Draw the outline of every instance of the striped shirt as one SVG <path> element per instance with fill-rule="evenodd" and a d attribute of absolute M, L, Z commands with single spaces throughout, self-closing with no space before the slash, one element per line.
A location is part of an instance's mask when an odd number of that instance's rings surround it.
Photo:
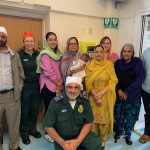
<path fill-rule="evenodd" d="M 11 63 L 10 52 L 11 52 L 9 48 L 5 51 L 1 51 L 0 54 L 0 91 L 8 89 L 8 90 L 13 88 L 13 84 L 12 73 Z"/>

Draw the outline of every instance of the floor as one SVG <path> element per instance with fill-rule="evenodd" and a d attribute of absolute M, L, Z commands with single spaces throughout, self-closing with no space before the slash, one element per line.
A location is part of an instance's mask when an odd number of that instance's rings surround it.
<path fill-rule="evenodd" d="M 140 135 L 143 131 L 143 129 L 139 132 L 140 131 L 134 132 L 133 132 L 132 136 L 133 144 L 131 146 L 127 145 L 126 144 L 123 136 L 120 140 L 119 139 L 117 143 L 114 143 L 113 134 L 108 136 L 108 140 L 107 141 L 105 150 L 136 150 L 134 149 L 139 150 L 150 150 L 150 142 L 149 142 L 145 144 L 143 144 L 139 143 L 138 138 L 139 140 Z M 31 142 L 31 144 L 29 145 L 24 145 L 20 139 L 20 146 L 22 149 L 23 150 L 54 150 L 54 147 L 52 143 L 50 143 L 43 137 L 39 139 L 36 139 L 30 136 Z M 4 139 L 3 150 L 8 150 L 8 137 L 7 133 L 4 133 Z M 43 132 L 40 125 L 39 127 L 38 125 L 38 129 L 42 132 L 43 135 Z"/>

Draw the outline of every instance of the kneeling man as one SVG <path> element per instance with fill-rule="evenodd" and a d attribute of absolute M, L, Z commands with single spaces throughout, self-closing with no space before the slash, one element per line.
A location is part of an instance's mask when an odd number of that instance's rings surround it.
<path fill-rule="evenodd" d="M 80 78 L 76 77 L 67 77 L 66 79 L 65 88 L 65 92 L 61 95 L 54 98 L 51 102 L 49 106 L 48 110 L 44 119 L 44 124 L 46 132 L 54 139 L 55 150 L 86 150 L 100 150 L 100 141 L 95 133 L 91 132 L 92 125 L 93 119 L 92 111 L 90 106 L 89 101 L 79 96 L 80 94 L 82 84 L 82 80 Z"/>

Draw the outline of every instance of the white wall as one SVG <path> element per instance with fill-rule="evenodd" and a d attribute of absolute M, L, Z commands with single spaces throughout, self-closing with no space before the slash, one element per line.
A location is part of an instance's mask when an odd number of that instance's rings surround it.
<path fill-rule="evenodd" d="M 45 4 L 51 6 L 51 9 L 57 11 L 73 13 L 78 14 L 82 14 L 91 16 L 104 17 L 106 12 L 107 2 L 107 0 L 34 0 L 34 3 L 38 4 L 45 5 Z M 27 0 L 23 0 L 25 1 Z"/>
<path fill-rule="evenodd" d="M 77 37 L 79 41 L 84 41 L 97 42 L 102 37 L 103 29 L 103 25 L 102 27 L 103 21 L 102 19 L 101 19 L 90 17 L 81 16 L 62 13 L 61 14 L 56 12 L 51 12 L 50 15 L 50 22 L 51 20 L 50 30 L 54 32 L 58 35 L 59 45 L 63 51 L 65 48 L 67 39 L 72 36 L 76 36 Z"/>
<path fill-rule="evenodd" d="M 141 17 L 142 13 L 148 10 L 150 10 L 150 0 L 126 0 L 128 1 L 124 4 L 120 4 L 118 8 L 120 21 L 120 28 L 118 38 L 118 49 L 122 49 L 121 48 L 125 43 L 129 42 L 133 44 L 135 48 L 136 54 L 137 57 L 139 54 L 141 30 Z"/>
<path fill-rule="evenodd" d="M 44 0 L 33 0 L 34 4 L 47 5 L 51 6 L 50 19 L 50 30 L 56 32 L 58 36 L 59 40 L 59 45 L 62 50 L 64 50 L 66 44 L 66 40 L 71 36 L 77 36 L 79 40 L 84 41 L 96 42 L 98 41 L 99 42 L 102 37 L 107 35 L 108 37 L 109 35 L 112 40 L 112 44 L 113 42 L 112 49 L 117 52 L 118 38 L 118 30 L 112 29 L 104 29 L 103 24 L 103 18 L 106 17 L 118 17 L 118 10 L 114 8 L 114 4 L 113 6 L 112 0 L 74 0 Z M 30 0 L 24 0 L 25 3 L 31 3 Z"/>
<path fill-rule="evenodd" d="M 44 5 L 46 4 L 51 6 L 50 19 L 50 31 L 56 32 L 58 36 L 60 50 L 64 51 L 66 44 L 67 39 L 72 36 L 76 36 L 79 40 L 80 41 L 99 42 L 103 35 L 104 35 L 103 20 L 107 13 L 106 9 L 108 5 L 108 1 L 106 0 L 78 0 L 50 0 L 42 0 L 44 1 L 39 0 L 35 0 L 34 3 Z"/>

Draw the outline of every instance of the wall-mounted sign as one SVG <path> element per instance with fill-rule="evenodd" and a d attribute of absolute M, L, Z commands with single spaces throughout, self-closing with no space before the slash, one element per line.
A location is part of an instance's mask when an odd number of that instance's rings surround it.
<path fill-rule="evenodd" d="M 119 19 L 117 18 L 112 18 L 111 24 L 111 28 L 115 28 L 118 29 L 119 21 Z"/>
<path fill-rule="evenodd" d="M 118 29 L 119 24 L 119 20 L 120 19 L 116 18 L 106 17 L 108 18 L 104 18 L 104 27 L 107 28 L 113 28 Z"/>
<path fill-rule="evenodd" d="M 109 17 L 105 18 L 104 19 L 104 27 L 107 28 L 111 28 L 111 20 L 113 20 Z"/>

